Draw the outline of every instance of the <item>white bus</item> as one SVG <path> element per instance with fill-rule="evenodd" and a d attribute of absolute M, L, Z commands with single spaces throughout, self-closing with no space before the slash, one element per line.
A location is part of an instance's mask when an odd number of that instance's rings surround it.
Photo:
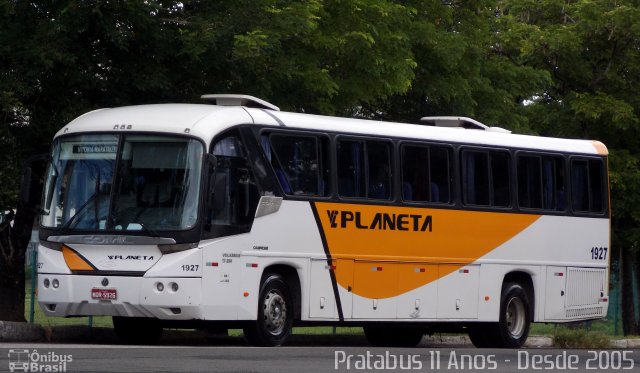
<path fill-rule="evenodd" d="M 286 342 L 293 325 L 360 325 L 372 345 L 416 346 L 425 333 L 448 331 L 468 332 L 475 346 L 519 348 L 526 340 L 531 322 L 570 322 L 607 316 L 610 224 L 606 148 L 601 142 L 518 135 L 462 117 L 424 117 L 421 124 L 391 123 L 282 112 L 274 105 L 253 97 L 238 95 L 204 95 L 209 104 L 158 104 L 98 110 L 80 116 L 55 134 L 43 198 L 39 250 L 38 296 L 41 307 L 48 316 L 112 315 L 116 334 L 125 340 L 143 342 L 159 337 L 163 328 L 243 328 L 247 340 L 253 345 L 276 346 Z"/>

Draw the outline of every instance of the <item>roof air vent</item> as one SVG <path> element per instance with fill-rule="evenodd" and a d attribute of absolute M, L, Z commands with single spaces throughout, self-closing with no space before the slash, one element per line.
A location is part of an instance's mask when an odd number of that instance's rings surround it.
<path fill-rule="evenodd" d="M 420 119 L 421 123 L 430 126 L 445 127 L 460 128 L 482 130 L 490 132 L 511 133 L 511 131 L 498 127 L 489 127 L 482 123 L 476 120 L 466 117 L 443 116 L 439 117 L 424 117 Z"/>
<path fill-rule="evenodd" d="M 206 102 L 210 102 L 215 105 L 226 106 L 241 106 L 279 111 L 280 111 L 279 107 L 261 99 L 249 95 L 227 94 L 206 94 L 201 96 L 201 99 Z"/>

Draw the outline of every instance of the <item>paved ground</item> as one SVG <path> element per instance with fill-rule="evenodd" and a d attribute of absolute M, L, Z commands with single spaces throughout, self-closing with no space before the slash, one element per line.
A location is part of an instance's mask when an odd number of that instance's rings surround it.
<path fill-rule="evenodd" d="M 534 371 L 557 372 L 571 370 L 576 372 L 601 371 L 625 371 L 636 372 L 640 370 L 640 350 L 606 350 L 602 351 L 531 349 L 527 350 L 484 350 L 469 348 L 434 348 L 394 349 L 363 347 L 324 346 L 320 347 L 294 346 L 275 348 L 257 348 L 245 346 L 209 346 L 205 347 L 93 345 L 2 343 L 0 347 L 0 371 L 8 371 L 11 363 L 28 363 L 31 371 L 57 371 L 76 372 L 256 372 L 292 373 L 379 371 L 424 371 L 475 372 L 481 371 L 504 372 Z"/>
<path fill-rule="evenodd" d="M 394 371 L 420 371 L 463 372 L 490 371 L 494 372 L 563 371 L 619 371 L 640 372 L 640 340 L 618 340 L 614 346 L 618 350 L 572 350 L 550 349 L 552 340 L 547 337 L 530 337 L 527 343 L 528 350 L 484 350 L 472 348 L 466 336 L 441 336 L 425 337 L 417 349 L 371 348 L 362 335 L 294 335 L 286 346 L 278 348 L 256 348 L 248 346 L 243 338 L 206 335 L 200 332 L 168 330 L 158 346 L 128 346 L 120 344 L 110 328 L 94 328 L 90 330 L 85 326 L 47 328 L 43 329 L 25 324 L 0 322 L 0 371 L 59 372 L 301 372 Z"/>

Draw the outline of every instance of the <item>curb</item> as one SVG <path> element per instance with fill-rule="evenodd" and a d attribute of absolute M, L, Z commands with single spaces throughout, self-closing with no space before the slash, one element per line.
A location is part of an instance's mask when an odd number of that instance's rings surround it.
<path fill-rule="evenodd" d="M 640 349 L 640 339 L 621 339 L 619 340 L 612 340 L 611 343 L 611 347 L 615 349 Z"/>
<path fill-rule="evenodd" d="M 554 342 L 552 337 L 540 336 L 529 336 L 525 343 L 525 347 L 530 348 L 550 348 L 554 347 Z"/>

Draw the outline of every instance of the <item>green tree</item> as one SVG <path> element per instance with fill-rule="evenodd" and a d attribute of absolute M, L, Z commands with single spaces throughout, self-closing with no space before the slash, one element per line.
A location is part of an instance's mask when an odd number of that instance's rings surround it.
<path fill-rule="evenodd" d="M 0 0 L 0 139 L 2 162 L 0 202 L 5 209 L 16 207 L 19 163 L 29 155 L 46 151 L 55 132 L 78 115 L 97 108 L 157 102 L 194 101 L 203 93 L 229 92 L 254 94 L 275 101 L 284 108 L 308 112 L 327 113 L 345 112 L 359 102 L 369 102 L 408 90 L 414 75 L 415 62 L 412 53 L 408 26 L 414 14 L 412 10 L 394 2 L 381 0 L 292 2 L 272 0 L 169 1 L 79 0 L 53 1 Z M 0 247 L 19 254 L 0 257 L 0 320 L 21 320 L 24 253 L 31 227 L 26 209 L 18 213 L 12 234 L 8 223 L 0 240 Z"/>
<path fill-rule="evenodd" d="M 500 10 L 511 25 L 508 37 L 510 49 L 517 52 L 517 58 L 533 68 L 547 71 L 552 78 L 552 84 L 548 85 L 542 94 L 532 98 L 531 105 L 527 106 L 527 114 L 532 127 L 542 135 L 596 139 L 603 141 L 610 149 L 610 174 L 614 257 L 620 259 L 624 330 L 626 334 L 640 334 L 640 322 L 635 316 L 638 312 L 634 305 L 633 287 L 640 285 L 640 274 L 637 266 L 640 261 L 639 231 L 640 221 L 640 192 L 637 188 L 640 175 L 640 137 L 638 132 L 640 123 L 640 94 L 637 88 L 640 82 L 640 3 L 636 1 L 579 0 L 573 1 L 557 0 L 523 1 L 500 1 Z"/>
<path fill-rule="evenodd" d="M 331 0 L 312 0 L 297 2 L 277 0 L 229 0 L 213 2 L 200 2 L 186 6 L 186 12 L 194 15 L 191 21 L 211 30 L 216 44 L 203 52 L 200 57 L 204 62 L 202 75 L 207 77 L 204 90 L 214 92 L 243 92 L 277 102 L 283 109 L 316 113 L 331 114 L 345 113 L 360 102 L 371 102 L 408 89 L 414 76 L 415 61 L 412 54 L 410 29 L 414 16 L 413 10 L 388 0 L 355 0 L 351 1 Z"/>
<path fill-rule="evenodd" d="M 548 73 L 522 63 L 510 49 L 507 41 L 511 20 L 499 16 L 493 0 L 480 0 L 467 2 L 417 1 L 405 1 L 416 11 L 412 26 L 412 47 L 417 63 L 416 76 L 408 93 L 396 95 L 375 105 L 365 105 L 369 114 L 383 118 L 415 123 L 421 116 L 438 115 L 470 116 L 490 125 L 506 127 L 513 130 L 529 131 L 523 103 L 525 99 L 541 92 L 549 81 Z"/>

